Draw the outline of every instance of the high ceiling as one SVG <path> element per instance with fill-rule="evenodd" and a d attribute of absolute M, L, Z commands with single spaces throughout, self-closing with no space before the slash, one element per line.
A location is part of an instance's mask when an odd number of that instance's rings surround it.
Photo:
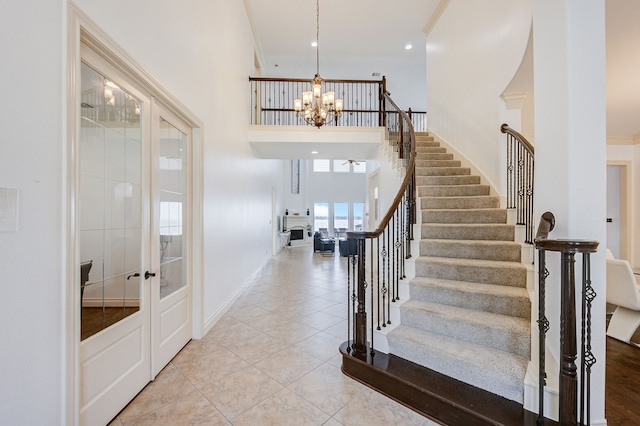
<path fill-rule="evenodd" d="M 426 110 L 426 57 L 424 29 L 441 0 L 320 0 L 320 33 L 319 38 L 320 74 L 323 78 L 338 79 L 381 79 L 371 75 L 375 72 L 387 77 L 387 88 L 393 98 L 401 107 L 416 110 Z M 307 78 L 312 79 L 316 71 L 316 49 L 310 45 L 316 39 L 316 0 L 245 0 L 258 41 L 258 47 L 262 60 L 262 76 L 274 77 Z M 404 49 L 408 43 L 414 47 L 409 50 Z"/>
<path fill-rule="evenodd" d="M 378 73 L 387 77 L 387 88 L 400 107 L 423 111 L 426 106 L 426 55 L 424 31 L 441 0 L 320 0 L 320 75 L 325 78 L 350 79 L 379 79 L 371 74 Z M 316 50 L 310 46 L 316 35 L 316 0 L 245 0 L 257 40 L 263 76 L 275 77 L 312 78 L 316 70 Z M 640 18 L 640 0 L 606 0 L 607 50 L 607 134 L 612 135 L 640 135 L 640 27 L 637 23 Z M 412 50 L 405 50 L 405 44 L 413 44 Z M 531 76 L 531 91 L 534 82 Z"/>

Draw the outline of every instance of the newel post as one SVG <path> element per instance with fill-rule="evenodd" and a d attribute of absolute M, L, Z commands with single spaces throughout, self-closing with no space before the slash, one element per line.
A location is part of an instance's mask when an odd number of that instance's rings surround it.
<path fill-rule="evenodd" d="M 562 251 L 561 264 L 561 320 L 560 329 L 562 348 L 560 380 L 560 393 L 561 397 L 559 402 L 560 420 L 561 424 L 569 425 L 576 424 L 577 414 L 577 368 L 575 362 L 577 356 L 576 333 L 575 288 L 575 272 L 574 268 L 575 260 L 575 253 Z"/>
<path fill-rule="evenodd" d="M 366 252 L 366 239 L 363 237 L 357 239 L 358 248 L 357 261 L 358 262 L 357 269 L 357 310 L 355 314 L 354 347 L 356 355 L 366 357 L 367 353 L 367 324 L 365 300 L 366 298 L 365 264 Z"/>

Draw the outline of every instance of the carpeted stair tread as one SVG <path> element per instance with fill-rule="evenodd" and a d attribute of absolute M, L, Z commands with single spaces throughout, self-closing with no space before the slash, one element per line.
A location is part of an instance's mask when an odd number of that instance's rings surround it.
<path fill-rule="evenodd" d="M 418 197 L 449 197 L 472 196 L 488 196 L 490 193 L 490 189 L 489 185 L 473 184 L 475 185 L 443 185 L 421 186 L 418 187 Z"/>
<path fill-rule="evenodd" d="M 456 223 L 479 224 L 493 223 L 496 224 L 505 224 L 507 220 L 507 209 L 491 208 L 493 209 L 430 209 L 421 211 L 422 223 Z"/>
<path fill-rule="evenodd" d="M 409 284 L 410 288 L 411 300 L 417 300 L 461 307 L 477 311 L 490 312 L 498 314 L 515 316 L 529 320 L 531 311 L 529 294 L 526 288 L 488 284 L 422 277 L 414 277 Z"/>
<path fill-rule="evenodd" d="M 437 159 L 433 160 L 416 158 L 416 167 L 461 167 L 461 160 L 443 160 Z"/>
<path fill-rule="evenodd" d="M 485 260 L 432 257 L 421 256 L 416 259 L 415 267 L 416 269 L 416 276 L 492 284 L 516 287 L 526 287 L 526 280 L 527 270 L 520 262 L 509 262 Z"/>
<path fill-rule="evenodd" d="M 418 156 L 428 154 L 446 154 L 446 148 L 444 147 L 430 147 L 416 146 L 416 152 Z"/>
<path fill-rule="evenodd" d="M 461 341 L 439 334 L 400 325 L 388 334 L 389 345 L 393 354 L 472 385 L 520 403 L 523 403 L 524 379 L 528 362 L 526 358 L 480 345 Z"/>
<path fill-rule="evenodd" d="M 444 152 L 417 152 L 416 160 L 453 160 L 453 154 L 448 153 Z"/>
<path fill-rule="evenodd" d="M 401 324 L 423 330 L 445 335 L 460 340 L 483 345 L 524 357 L 529 357 L 530 351 L 530 322 L 522 318 L 488 312 L 475 311 L 460 307 L 416 300 L 410 300 L 401 305 Z"/>
<path fill-rule="evenodd" d="M 470 175 L 470 168 L 460 167 L 416 167 L 416 176 L 449 176 Z"/>
<path fill-rule="evenodd" d="M 435 141 L 423 140 L 422 140 L 419 138 L 417 138 L 416 141 L 416 147 L 440 147 L 440 143 Z"/>
<path fill-rule="evenodd" d="M 417 186 L 430 185 L 459 185 L 476 184 L 480 184 L 480 177 L 476 175 L 455 175 L 451 176 L 443 175 L 438 175 L 426 176 L 416 175 L 416 182 Z"/>
<path fill-rule="evenodd" d="M 474 240 L 423 239 L 420 242 L 420 256 L 453 258 L 476 259 L 515 262 L 520 262 L 521 258 L 521 244 L 516 242 L 508 241 Z"/>
<path fill-rule="evenodd" d="M 478 224 L 472 223 L 423 223 L 421 226 L 421 237 L 425 239 L 443 239 L 466 240 L 477 240 L 514 241 L 515 231 L 514 225 L 489 223 L 482 223 Z"/>
<path fill-rule="evenodd" d="M 420 205 L 422 209 L 469 209 L 492 208 L 499 208 L 500 200 L 498 196 L 493 196 L 483 195 L 481 196 L 460 196 L 438 197 L 428 196 L 430 197 L 420 197 Z"/>

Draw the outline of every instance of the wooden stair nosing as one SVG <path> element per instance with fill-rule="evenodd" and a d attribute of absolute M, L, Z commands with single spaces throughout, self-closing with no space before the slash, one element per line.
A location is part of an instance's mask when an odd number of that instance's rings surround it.
<path fill-rule="evenodd" d="M 369 353 L 365 359 L 351 355 L 347 350 L 348 341 L 339 346 L 343 358 L 342 369 L 344 374 L 368 386 L 432 420 L 449 425 L 467 425 L 471 426 L 490 425 L 519 426 L 536 424 L 537 414 L 525 410 L 522 405 L 515 402 L 470 385 L 391 354 L 377 353 L 372 357 Z M 559 423 L 545 418 L 544 426 L 555 426 Z"/>

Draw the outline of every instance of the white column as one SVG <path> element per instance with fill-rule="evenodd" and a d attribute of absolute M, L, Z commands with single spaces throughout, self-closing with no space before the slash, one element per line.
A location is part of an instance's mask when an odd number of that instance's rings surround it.
<path fill-rule="evenodd" d="M 605 285 L 606 209 L 605 44 L 605 0 L 538 0 L 533 3 L 535 130 L 536 163 L 535 178 L 535 212 L 537 219 L 546 210 L 552 211 L 556 218 L 556 227 L 549 238 L 587 239 L 600 241 L 600 251 L 592 257 L 592 282 L 597 295 L 593 312 L 593 349 L 597 362 L 592 373 L 592 387 L 591 414 L 592 424 L 604 424 L 605 352 Z M 550 266 L 551 275 L 547 281 L 547 315 L 553 326 L 548 340 L 556 339 L 550 350 L 559 357 L 558 343 L 559 299 L 556 295 L 560 276 L 559 262 L 552 262 Z M 576 262 L 576 278 L 581 279 L 578 262 Z M 559 257 L 554 253 L 548 253 L 547 258 Z"/>

